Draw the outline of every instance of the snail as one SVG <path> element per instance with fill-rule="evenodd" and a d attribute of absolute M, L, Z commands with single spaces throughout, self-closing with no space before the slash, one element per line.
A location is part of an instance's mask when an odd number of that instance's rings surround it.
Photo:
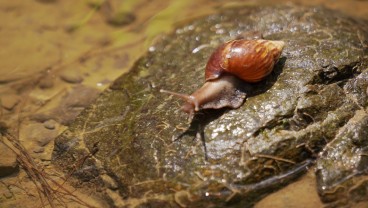
<path fill-rule="evenodd" d="M 243 39 L 239 40 L 233 40 L 220 45 L 213 53 L 210 57 L 205 69 L 205 82 L 203 86 L 190 95 L 182 94 L 161 89 L 160 92 L 167 93 L 178 97 L 187 102 L 180 108 L 192 117 L 194 113 L 202 109 L 217 109 L 227 107 L 235 109 L 240 107 L 246 98 L 246 94 L 239 89 L 239 85 L 245 82 L 252 83 L 259 82 L 272 72 L 274 66 L 277 62 L 280 56 L 285 43 L 282 41 L 274 41 L 261 39 L 255 40 L 248 40 Z"/>

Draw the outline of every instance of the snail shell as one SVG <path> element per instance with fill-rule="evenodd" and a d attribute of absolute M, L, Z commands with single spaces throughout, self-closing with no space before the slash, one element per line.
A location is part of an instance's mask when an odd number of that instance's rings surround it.
<path fill-rule="evenodd" d="M 284 41 L 256 40 L 232 40 L 220 46 L 211 56 L 206 66 L 205 75 L 206 81 L 217 79 L 225 72 L 236 76 L 244 81 L 253 83 L 261 80 L 272 72 L 274 65 L 280 57 L 284 45 Z"/>
<path fill-rule="evenodd" d="M 205 84 L 191 95 L 187 95 L 164 90 L 160 92 L 168 93 L 181 98 L 187 102 L 182 106 L 182 110 L 190 114 L 191 118 L 196 111 L 203 109 L 217 109 L 225 107 L 236 108 L 240 107 L 246 98 L 246 94 L 238 89 L 239 84 L 239 80 L 252 83 L 260 81 L 272 72 L 274 66 L 281 54 L 284 45 L 284 41 L 275 41 L 259 39 L 257 40 L 233 40 L 225 43 L 217 48 L 210 58 L 206 66 L 205 75 Z"/>

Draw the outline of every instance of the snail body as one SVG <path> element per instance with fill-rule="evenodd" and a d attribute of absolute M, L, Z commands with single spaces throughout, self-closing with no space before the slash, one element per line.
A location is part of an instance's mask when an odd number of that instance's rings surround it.
<path fill-rule="evenodd" d="M 192 94 L 188 95 L 173 92 L 165 90 L 160 91 L 168 93 L 181 98 L 187 102 L 182 106 L 182 110 L 188 113 L 192 116 L 195 112 L 204 109 L 217 109 L 225 107 L 236 108 L 240 107 L 246 98 L 246 94 L 238 89 L 239 84 L 243 81 L 251 83 L 259 82 L 272 72 L 274 66 L 277 62 L 284 46 L 284 41 L 274 41 L 260 39 L 256 40 L 234 40 L 224 43 L 216 49 L 210 57 L 205 70 L 205 81 L 204 85 Z"/>

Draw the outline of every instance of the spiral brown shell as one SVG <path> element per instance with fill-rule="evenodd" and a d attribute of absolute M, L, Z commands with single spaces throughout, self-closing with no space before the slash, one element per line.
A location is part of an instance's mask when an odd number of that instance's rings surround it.
<path fill-rule="evenodd" d="M 211 56 L 206 66 L 205 77 L 207 81 L 216 79 L 225 73 L 232 74 L 245 81 L 250 82 L 258 82 L 273 71 L 274 64 L 278 61 L 284 46 L 284 41 L 273 41 L 260 39 L 258 40 L 233 40 L 226 43 L 217 48 L 217 49 Z"/>

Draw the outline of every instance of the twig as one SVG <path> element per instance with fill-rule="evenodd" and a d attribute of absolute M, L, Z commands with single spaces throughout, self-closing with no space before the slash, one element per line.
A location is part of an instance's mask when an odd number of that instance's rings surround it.
<path fill-rule="evenodd" d="M 65 179 L 61 184 L 52 178 L 45 172 L 40 169 L 34 161 L 27 151 L 19 142 L 15 137 L 6 131 L 1 133 L 11 144 L 5 143 L 2 139 L 0 141 L 16 154 L 17 160 L 21 166 L 30 178 L 33 183 L 35 184 L 37 192 L 41 202 L 41 207 L 46 207 L 47 205 L 43 198 L 46 197 L 48 203 L 52 208 L 56 207 L 55 201 L 65 206 L 66 206 L 66 202 L 63 200 L 68 199 L 65 197 L 71 197 L 72 200 L 86 207 L 93 207 L 86 202 L 81 199 L 63 186 L 66 181 Z M 86 159 L 97 152 L 94 151 L 85 157 L 77 164 L 82 165 Z M 50 184 L 52 184 L 58 188 L 53 189 Z"/>
<path fill-rule="evenodd" d="M 257 154 L 253 156 L 256 157 L 265 158 L 272 159 L 278 161 L 286 162 L 287 163 L 295 164 L 297 163 L 293 161 L 288 159 L 282 158 L 276 156 L 268 155 L 261 154 Z"/>

